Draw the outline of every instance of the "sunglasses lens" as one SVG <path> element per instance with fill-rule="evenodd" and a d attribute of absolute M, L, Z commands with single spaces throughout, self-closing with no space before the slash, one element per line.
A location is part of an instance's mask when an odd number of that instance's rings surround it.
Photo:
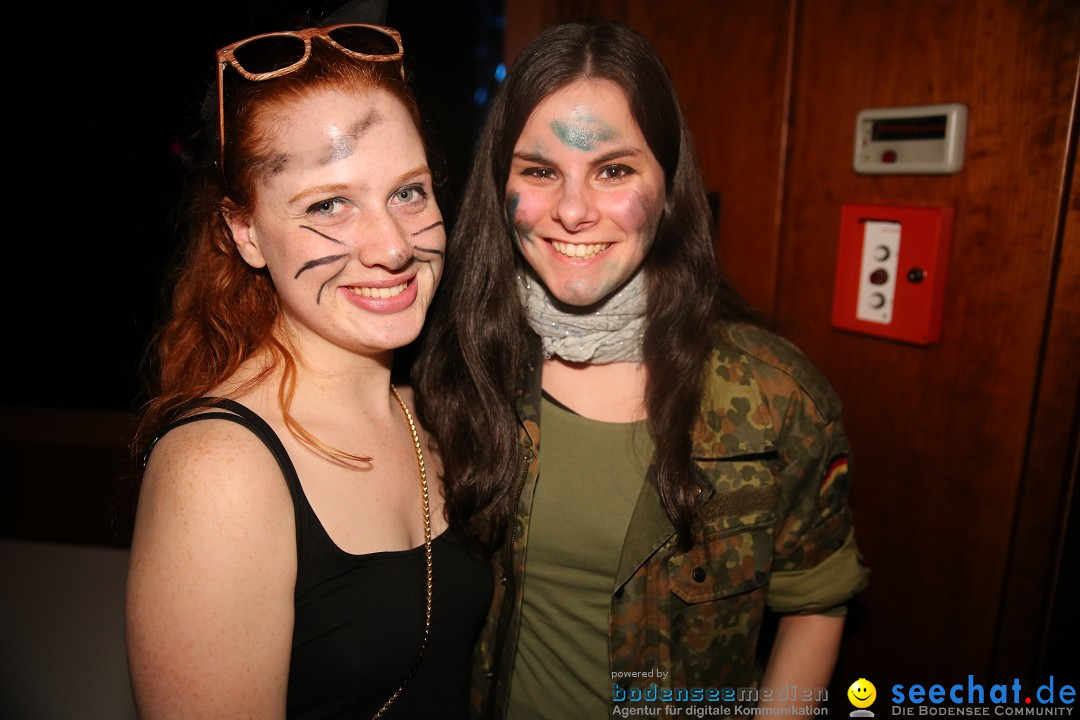
<path fill-rule="evenodd" d="M 255 39 L 234 49 L 233 55 L 238 64 L 248 73 L 257 74 L 269 73 L 289 67 L 301 61 L 305 53 L 305 42 L 298 37 L 287 35 L 275 35 Z"/>
<path fill-rule="evenodd" d="M 399 53 L 400 49 L 396 40 L 389 35 L 376 29 L 355 25 L 336 28 L 328 33 L 329 37 L 337 44 L 353 52 L 366 55 L 381 56 L 391 56 Z"/>

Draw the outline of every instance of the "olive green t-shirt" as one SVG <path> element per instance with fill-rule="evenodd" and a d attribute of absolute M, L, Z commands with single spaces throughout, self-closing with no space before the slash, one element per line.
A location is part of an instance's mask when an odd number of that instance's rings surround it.
<path fill-rule="evenodd" d="M 587 419 L 543 398 L 541 408 L 540 473 L 531 510 L 525 569 L 520 634 L 513 668 L 508 711 L 509 720 L 607 717 L 611 690 L 608 644 L 610 603 L 626 531 L 654 451 L 645 422 L 609 423 Z"/>

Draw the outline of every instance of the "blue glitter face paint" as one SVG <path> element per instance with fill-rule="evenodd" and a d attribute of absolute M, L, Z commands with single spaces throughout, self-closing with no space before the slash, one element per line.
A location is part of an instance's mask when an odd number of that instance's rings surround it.
<path fill-rule="evenodd" d="M 528 232 L 524 227 L 519 230 L 516 220 L 516 216 L 520 201 L 520 197 L 518 193 L 511 193 L 508 199 L 507 207 L 508 223 L 511 230 L 511 238 L 515 245 L 519 247 L 521 241 L 520 236 L 521 232 Z"/>
<path fill-rule="evenodd" d="M 570 148 L 586 152 L 594 151 L 598 143 L 612 142 L 619 137 L 618 132 L 604 121 L 584 108 L 575 108 L 572 117 L 569 121 L 553 120 L 550 124 L 551 130 L 564 145 Z"/>

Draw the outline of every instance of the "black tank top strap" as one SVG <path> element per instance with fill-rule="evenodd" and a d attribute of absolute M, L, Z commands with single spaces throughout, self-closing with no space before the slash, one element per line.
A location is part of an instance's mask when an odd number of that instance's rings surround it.
<path fill-rule="evenodd" d="M 226 398 L 205 397 L 194 401 L 184 408 L 184 412 L 202 407 L 213 408 L 205 412 L 188 415 L 165 425 L 157 434 L 147 452 L 147 460 L 154 445 L 169 431 L 193 422 L 212 419 L 220 419 L 233 422 L 249 430 L 260 439 L 274 457 L 286 481 L 295 503 L 299 503 L 303 493 L 296 470 L 284 446 L 275 432 L 259 415 L 240 403 Z"/>

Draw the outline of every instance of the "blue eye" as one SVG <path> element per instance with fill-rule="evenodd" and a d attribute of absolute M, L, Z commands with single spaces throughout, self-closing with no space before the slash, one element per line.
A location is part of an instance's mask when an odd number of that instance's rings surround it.
<path fill-rule="evenodd" d="M 344 199 L 340 198 L 331 198 L 333 199 L 322 200 L 311 205 L 306 211 L 309 214 L 329 216 L 335 215 L 341 205 L 345 203 Z"/>
<path fill-rule="evenodd" d="M 390 199 L 390 204 L 405 206 L 411 209 L 418 209 L 425 205 L 428 198 L 428 192 L 424 186 L 419 184 L 412 184 L 400 188 L 394 192 Z"/>

